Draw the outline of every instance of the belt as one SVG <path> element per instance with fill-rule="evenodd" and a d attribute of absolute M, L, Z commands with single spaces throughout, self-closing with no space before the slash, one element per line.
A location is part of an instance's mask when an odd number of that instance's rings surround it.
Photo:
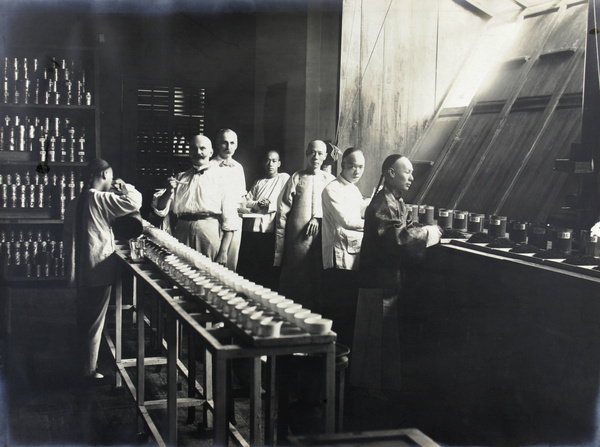
<path fill-rule="evenodd" d="M 177 216 L 178 218 L 179 219 L 187 221 L 194 221 L 207 219 L 214 218 L 218 218 L 222 215 L 219 214 L 206 212 L 201 212 L 203 213 L 184 213 Z"/>

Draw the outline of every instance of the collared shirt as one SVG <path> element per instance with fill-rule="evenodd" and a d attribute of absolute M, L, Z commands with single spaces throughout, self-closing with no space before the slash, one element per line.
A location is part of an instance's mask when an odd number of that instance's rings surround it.
<path fill-rule="evenodd" d="M 83 192 L 68 204 L 65 214 L 64 232 L 65 248 L 69 260 L 67 268 L 70 285 L 74 285 L 94 287 L 112 284 L 115 280 L 116 262 L 112 255 L 115 250 L 114 236 L 111 227 L 116 218 L 138 211 L 142 204 L 142 195 L 132 185 L 126 184 L 127 193 L 122 195 L 112 192 L 99 191 L 94 189 Z M 76 249 L 79 253 L 78 260 L 82 264 L 77 267 L 78 274 L 75 278 L 75 269 Z M 87 242 L 87 247 L 79 246 L 76 234 L 81 236 L 81 241 Z M 78 200 L 84 200 L 81 210 L 81 216 L 78 216 Z"/>
<path fill-rule="evenodd" d="M 323 218 L 322 240 L 323 268 L 337 268 L 347 270 L 358 270 L 358 261 L 363 235 L 364 221 L 362 216 L 369 201 L 364 199 L 360 191 L 354 184 L 347 181 L 340 175 L 337 179 L 326 186 L 322 194 Z"/>
<path fill-rule="evenodd" d="M 275 224 L 275 219 L 277 208 L 277 203 L 283 189 L 290 176 L 286 173 L 278 173 L 275 177 L 271 178 L 258 179 L 247 194 L 244 208 L 249 210 L 253 213 L 263 214 L 262 218 L 254 218 L 252 222 L 252 232 L 270 233 L 274 232 Z M 258 202 L 265 199 L 269 201 L 268 208 L 261 208 L 258 204 Z"/>
<path fill-rule="evenodd" d="M 228 197 L 234 201 L 236 209 L 243 203 L 246 193 L 246 184 L 244 171 L 242 165 L 232 158 L 224 159 L 218 156 L 210 161 L 211 165 L 218 168 L 219 174 L 223 177 L 225 186 L 227 189 Z"/>
<path fill-rule="evenodd" d="M 197 170 L 193 168 L 178 174 L 176 178 L 178 182 L 165 208 L 161 210 L 157 209 L 158 199 L 167 191 L 163 189 L 154 194 L 152 205 L 154 210 L 159 217 L 166 217 L 171 210 L 177 215 L 188 214 L 209 213 L 222 215 L 221 228 L 225 231 L 232 231 L 240 229 L 241 222 L 234 204 L 232 200 L 228 199 L 225 184 L 225 180 L 218 169 L 209 164 L 206 168 L 201 169 L 202 173 L 196 174 Z"/>

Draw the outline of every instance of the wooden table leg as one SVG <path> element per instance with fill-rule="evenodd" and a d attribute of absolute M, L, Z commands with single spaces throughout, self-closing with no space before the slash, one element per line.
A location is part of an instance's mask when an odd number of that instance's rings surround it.
<path fill-rule="evenodd" d="M 167 315 L 166 325 L 167 355 L 167 410 L 169 442 L 171 446 L 177 446 L 177 381 L 178 377 L 177 372 L 177 344 L 178 328 L 177 319 L 172 315 Z"/>
<path fill-rule="evenodd" d="M 136 359 L 137 375 L 136 398 L 138 406 L 139 407 L 143 406 L 145 401 L 145 324 L 144 317 L 145 311 L 146 297 L 143 293 L 143 290 L 137 290 L 142 292 L 139 296 L 137 302 L 136 325 L 137 323 L 137 348 Z M 138 418 L 138 432 L 144 432 L 144 423 L 142 418 Z"/>
<path fill-rule="evenodd" d="M 123 288 L 123 280 L 122 269 L 117 269 L 117 277 L 114 288 L 115 296 L 115 361 L 117 365 L 120 365 L 122 358 L 122 324 Z M 122 387 L 122 378 L 118 368 L 117 369 L 115 386 L 118 388 Z"/>
<path fill-rule="evenodd" d="M 261 412 L 261 357 L 252 357 L 251 385 L 250 406 L 250 441 L 252 445 L 258 446 L 262 446 L 261 425 L 261 421 L 262 417 Z"/>
<path fill-rule="evenodd" d="M 325 355 L 325 375 L 324 379 L 325 385 L 325 433 L 330 434 L 334 433 L 335 427 L 335 343 L 331 343 L 327 348 Z"/>
<path fill-rule="evenodd" d="M 276 377 L 276 356 L 269 356 L 267 360 L 266 398 L 265 407 L 265 443 L 268 445 L 275 445 L 276 441 L 277 411 L 277 400 Z"/>
<path fill-rule="evenodd" d="M 194 335 L 190 332 L 188 335 L 188 378 L 187 382 L 188 392 L 188 397 L 192 398 L 196 396 L 196 388 L 195 386 L 197 369 L 196 364 L 196 349 Z M 190 406 L 188 409 L 188 418 L 186 423 L 189 424 L 193 423 L 195 419 L 196 407 Z"/>
<path fill-rule="evenodd" d="M 213 428 L 214 421 L 213 412 L 208 407 L 208 402 L 214 403 L 213 382 L 213 359 L 212 355 L 208 350 L 203 348 L 204 354 L 204 365 L 203 380 L 204 396 L 207 402 L 204 406 L 203 416 L 204 426 L 207 430 Z M 206 326 L 208 329 L 211 325 L 211 323 L 207 323 Z"/>
<path fill-rule="evenodd" d="M 217 354 L 214 359 L 214 393 L 216 397 L 214 400 L 214 446 L 227 446 L 228 436 L 228 422 L 227 413 L 228 401 L 227 378 L 228 369 L 227 367 L 228 361 Z"/>

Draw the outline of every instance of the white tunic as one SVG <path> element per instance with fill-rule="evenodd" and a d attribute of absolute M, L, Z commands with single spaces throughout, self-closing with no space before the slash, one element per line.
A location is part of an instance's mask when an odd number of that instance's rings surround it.
<path fill-rule="evenodd" d="M 82 210 L 81 216 L 77 216 L 77 205 L 80 195 L 69 203 L 65 213 L 64 236 L 66 247 L 66 252 L 69 256 L 68 272 L 71 285 L 93 287 L 113 284 L 115 276 L 115 261 L 111 256 L 115 250 L 114 237 L 111 226 L 116 218 L 138 211 L 142 204 L 142 195 L 131 185 L 127 184 L 127 194 L 123 195 L 91 189 L 82 193 L 87 193 L 88 197 Z M 77 258 L 83 264 L 77 267 L 81 273 L 77 278 L 77 284 L 75 284 L 75 250 L 80 250 L 80 254 Z M 87 247 L 77 247 L 74 240 L 80 233 L 82 241 L 87 241 Z"/>
<path fill-rule="evenodd" d="M 342 176 L 338 176 L 336 180 L 328 184 L 323 191 L 322 195 L 323 217 L 322 242 L 323 264 L 324 269 L 337 268 L 345 270 L 357 270 L 359 254 L 363 236 L 364 220 L 364 212 L 369 200 L 363 199 L 361 192 L 354 184 L 345 180 Z"/>
<path fill-rule="evenodd" d="M 258 179 L 254 184 L 247 195 L 244 207 L 254 213 L 264 214 L 261 218 L 253 219 L 251 231 L 265 233 L 273 233 L 275 226 L 275 220 L 277 209 L 277 204 L 282 191 L 290 176 L 286 173 L 278 173 L 274 178 L 268 178 Z M 258 206 L 258 202 L 265 199 L 269 201 L 268 208 L 262 208 Z"/>

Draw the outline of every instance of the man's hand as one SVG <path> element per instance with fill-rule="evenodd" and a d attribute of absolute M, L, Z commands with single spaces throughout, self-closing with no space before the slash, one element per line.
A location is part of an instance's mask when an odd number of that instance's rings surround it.
<path fill-rule="evenodd" d="M 221 265 L 226 266 L 227 264 L 227 253 L 225 252 L 219 251 L 215 259 L 215 262 Z"/>
<path fill-rule="evenodd" d="M 263 199 L 259 201 L 258 204 L 260 208 L 268 208 L 270 204 L 270 203 L 269 199 Z"/>
<path fill-rule="evenodd" d="M 170 191 L 174 190 L 176 186 L 179 181 L 175 178 L 173 177 L 169 177 L 167 180 L 165 187 L 168 191 Z"/>
<path fill-rule="evenodd" d="M 309 222 L 307 226 L 306 236 L 316 236 L 318 233 L 320 224 L 317 218 L 313 217 Z"/>
<path fill-rule="evenodd" d="M 113 180 L 112 185 L 113 188 L 117 194 L 123 195 L 127 194 L 127 189 L 126 184 L 122 179 L 118 178 Z"/>
<path fill-rule="evenodd" d="M 436 225 L 430 225 L 426 226 L 426 227 L 428 231 L 428 236 L 426 246 L 427 247 L 438 244 L 440 241 L 443 232 L 442 228 Z"/>

